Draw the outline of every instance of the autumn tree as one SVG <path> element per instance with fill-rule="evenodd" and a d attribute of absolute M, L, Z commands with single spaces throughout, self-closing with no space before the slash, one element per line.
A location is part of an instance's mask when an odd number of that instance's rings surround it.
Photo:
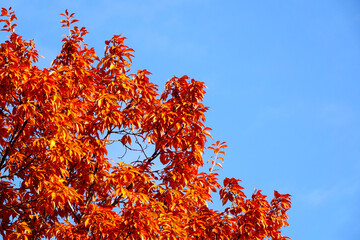
<path fill-rule="evenodd" d="M 290 195 L 276 192 L 270 202 L 260 191 L 256 191 L 248 199 L 243 192 L 238 179 L 226 178 L 220 185 L 216 171 L 221 165 L 226 145 L 218 141 L 209 145 L 211 129 L 205 126 L 205 114 L 208 109 L 203 103 L 205 84 L 185 76 L 172 78 L 165 85 L 165 89 L 160 95 L 155 84 L 149 81 L 149 71 L 139 69 L 135 74 L 130 70 L 133 50 L 124 44 L 124 37 L 117 35 L 106 41 L 104 55 L 100 59 L 84 42 L 83 38 L 87 33 L 86 29 L 75 26 L 74 14 L 63 13 L 62 27 L 68 28 L 68 35 L 63 38 L 61 51 L 48 68 L 41 69 L 35 64 L 39 57 L 33 41 L 26 41 L 14 31 L 16 16 L 12 10 L 3 8 L 1 12 L 3 27 L 9 38 L 0 45 L 0 231 L 3 239 L 287 239 L 281 235 L 281 228 L 287 225 L 287 211 L 290 207 Z M 211 209 L 208 205 L 215 193 L 219 194 L 226 210 L 222 211 Z M 111 144 L 118 144 L 118 159 L 107 159 L 107 147 Z M 214 156 L 211 160 L 204 159 L 204 151 L 212 151 Z"/>

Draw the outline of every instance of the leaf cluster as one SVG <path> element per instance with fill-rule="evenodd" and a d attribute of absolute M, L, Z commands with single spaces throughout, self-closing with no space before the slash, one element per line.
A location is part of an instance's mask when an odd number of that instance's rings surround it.
<path fill-rule="evenodd" d="M 275 191 L 274 199 L 269 203 L 259 190 L 247 199 L 237 179 L 227 178 L 220 185 L 216 171 L 224 160 L 226 144 L 219 141 L 207 147 L 211 129 L 205 126 L 205 113 L 209 110 L 202 102 L 206 88 L 204 83 L 185 76 L 171 78 L 165 85 L 165 89 L 160 95 L 156 85 L 149 80 L 150 71 L 140 69 L 133 75 L 130 70 L 133 50 L 124 44 L 125 38 L 119 34 L 106 41 L 104 56 L 99 59 L 94 49 L 87 46 L 84 41 L 87 30 L 72 25 L 78 21 L 66 10 L 61 24 L 70 31 L 64 37 L 61 51 L 48 68 L 40 69 L 36 65 L 39 55 L 33 42 L 24 40 L 14 30 L 16 17 L 11 8 L 0 11 L 5 25 L 2 30 L 10 34 L 9 39 L 0 44 L 0 233 L 4 239 L 216 239 L 285 239 L 280 231 L 283 226 L 287 226 L 287 211 L 290 207 L 290 195 L 282 195 Z M 230 203 L 228 208 L 221 212 L 208 208 L 214 192 L 218 192 L 224 205 Z M 112 144 L 118 145 L 119 162 L 107 158 L 107 147 Z M 214 151 L 214 156 L 206 162 L 203 157 L 206 150 Z M 209 171 L 201 171 L 206 163 L 210 163 Z"/>

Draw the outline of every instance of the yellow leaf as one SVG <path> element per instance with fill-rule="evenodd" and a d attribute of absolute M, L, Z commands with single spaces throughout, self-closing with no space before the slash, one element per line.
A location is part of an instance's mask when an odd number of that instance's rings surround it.
<path fill-rule="evenodd" d="M 86 219 L 84 225 L 85 223 L 85 226 L 86 228 L 89 223 L 90 218 L 88 218 Z"/>
<path fill-rule="evenodd" d="M 51 140 L 50 143 L 50 149 L 52 149 L 55 145 L 55 141 L 53 140 Z"/>

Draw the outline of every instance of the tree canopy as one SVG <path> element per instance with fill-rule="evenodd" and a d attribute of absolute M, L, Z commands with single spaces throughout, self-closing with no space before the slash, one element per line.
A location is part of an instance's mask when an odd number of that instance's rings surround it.
<path fill-rule="evenodd" d="M 10 37 L 0 45 L 0 232 L 4 239 L 211 239 L 288 239 L 280 234 L 282 227 L 287 225 L 287 211 L 290 207 L 290 195 L 274 192 L 274 197 L 270 202 L 258 189 L 248 198 L 244 195 L 239 179 L 227 178 L 221 183 L 216 172 L 224 159 L 226 144 L 217 140 L 211 145 L 210 128 L 205 126 L 205 114 L 209 109 L 202 103 L 206 88 L 204 83 L 185 76 L 171 78 L 165 85 L 165 90 L 159 94 L 157 85 L 149 81 L 150 71 L 140 69 L 135 73 L 130 69 L 133 50 L 124 44 L 125 37 L 117 35 L 106 41 L 103 57 L 99 58 L 93 48 L 88 47 L 83 38 L 87 33 L 86 28 L 74 26 L 77 21 L 67 10 L 63 15 L 62 26 L 68 29 L 68 34 L 62 40 L 62 49 L 49 68 L 41 69 L 35 64 L 40 56 L 33 42 L 25 40 L 15 32 L 17 18 L 11 8 L 1 10 L 3 29 Z M 219 195 L 225 207 L 224 211 L 211 209 L 208 205 L 212 198 Z M 108 159 L 107 146 L 117 143 L 119 159 Z M 206 151 L 213 152 L 213 157 L 207 160 L 203 158 Z"/>

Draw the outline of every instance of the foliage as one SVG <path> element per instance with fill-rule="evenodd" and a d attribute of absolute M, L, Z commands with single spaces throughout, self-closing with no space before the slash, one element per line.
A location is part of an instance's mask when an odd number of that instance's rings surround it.
<path fill-rule="evenodd" d="M 61 52 L 48 68 L 41 69 L 35 65 L 39 56 L 33 41 L 26 41 L 14 31 L 16 16 L 10 9 L 2 9 L 1 15 L 5 24 L 2 30 L 8 32 L 10 38 L 0 45 L 0 232 L 4 239 L 219 239 L 285 239 L 280 232 L 282 227 L 288 225 L 286 212 L 290 207 L 290 195 L 276 192 L 272 201 L 268 202 L 261 191 L 255 191 L 251 198 L 246 198 L 238 179 L 228 178 L 220 185 L 216 171 L 223 160 L 225 144 L 218 142 L 206 148 L 210 128 L 205 127 L 205 112 L 209 109 L 202 104 L 205 84 L 185 76 L 180 78 L 174 77 L 167 82 L 163 93 L 157 94 L 157 86 L 149 81 L 147 70 L 140 70 L 135 74 L 130 73 L 132 49 L 124 45 L 124 37 L 117 35 L 107 41 L 103 58 L 99 58 L 84 42 L 83 38 L 87 33 L 86 29 L 73 26 L 76 21 L 66 10 L 62 26 L 69 29 L 69 34 L 62 39 L 63 44 Z M 222 203 L 228 207 L 222 212 L 210 209 L 207 204 L 212 198 L 211 193 L 219 191 Z M 111 144 L 119 144 L 120 161 L 115 162 L 107 157 L 107 146 Z M 203 156 L 206 149 L 214 152 L 214 157 L 208 161 L 211 166 L 207 172 L 201 172 L 204 161 Z"/>

